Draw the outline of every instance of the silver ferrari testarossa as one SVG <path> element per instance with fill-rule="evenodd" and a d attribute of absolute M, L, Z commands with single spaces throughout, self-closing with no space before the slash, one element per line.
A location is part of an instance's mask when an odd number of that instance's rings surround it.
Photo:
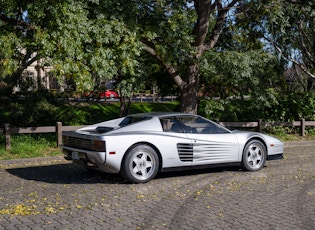
<path fill-rule="evenodd" d="M 66 159 L 76 163 L 80 163 L 86 167 L 109 173 L 119 173 L 131 183 L 142 183 L 147 182 L 154 178 L 159 171 L 168 171 L 181 170 L 194 167 L 204 167 L 228 165 L 238 165 L 248 171 L 256 171 L 261 169 L 267 160 L 283 159 L 283 152 L 284 144 L 278 139 L 261 133 L 236 130 L 232 131 L 214 122 L 197 115 L 181 113 L 141 113 L 103 122 L 82 128 L 75 131 L 64 131 L 62 148 Z"/>

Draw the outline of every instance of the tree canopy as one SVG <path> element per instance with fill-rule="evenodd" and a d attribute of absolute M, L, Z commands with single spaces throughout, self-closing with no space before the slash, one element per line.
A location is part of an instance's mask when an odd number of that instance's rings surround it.
<path fill-rule="evenodd" d="M 93 86 L 93 78 L 100 77 L 105 79 L 109 79 L 118 74 L 125 74 L 136 75 L 138 62 L 136 58 L 141 53 L 141 44 L 137 39 L 135 32 L 127 28 L 126 24 L 120 18 L 110 18 L 97 10 L 98 5 L 92 1 L 12 1 L 1 2 L 0 27 L 3 32 L 0 36 L 1 48 L 0 52 L 1 58 L 1 77 L 8 76 L 12 76 L 11 82 L 15 84 L 18 77 L 25 68 L 31 63 L 40 59 L 45 59 L 44 65 L 52 65 L 57 76 L 69 78 L 73 79 L 76 84 L 76 90 L 91 90 Z"/>
<path fill-rule="evenodd" d="M 248 26 L 251 31 L 263 39 L 270 51 L 281 56 L 287 63 L 300 68 L 308 78 L 307 82 L 305 84 L 305 91 L 309 92 L 313 89 L 315 80 L 315 34 L 314 30 L 315 18 L 315 1 L 293 0 L 286 0 L 282 1 L 272 0 L 265 1 L 257 0 L 255 1 L 250 1 L 243 9 L 247 18 L 243 20 Z"/>
<path fill-rule="evenodd" d="M 267 89 L 275 87 L 276 81 L 281 85 L 281 67 L 290 62 L 300 66 L 309 79 L 307 87 L 308 91 L 312 90 L 314 75 L 314 1 L 294 0 L 270 0 L 266 1 L 256 0 L 214 0 L 210 1 L 198 0 L 121 0 L 117 1 L 109 0 L 46 0 L 40 1 L 0 0 L 0 78 L 12 86 L 16 83 L 23 70 L 31 63 L 42 59 L 41 65 L 53 65 L 56 76 L 74 81 L 76 90 L 91 90 L 96 79 L 118 79 L 123 92 L 127 93 L 151 76 L 159 76 L 158 81 L 169 82 L 165 78 L 171 79 L 176 86 L 180 96 L 180 111 L 196 114 L 199 101 L 198 93 L 203 89 L 208 92 L 214 91 L 222 96 L 228 96 L 232 92 L 240 97 L 255 91 L 257 96 L 265 90 L 257 90 L 263 81 Z M 268 75 L 273 77 L 268 79 Z"/>

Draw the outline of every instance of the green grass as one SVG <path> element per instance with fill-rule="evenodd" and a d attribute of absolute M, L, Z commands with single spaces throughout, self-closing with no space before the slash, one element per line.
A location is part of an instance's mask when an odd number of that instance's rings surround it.
<path fill-rule="evenodd" d="M 11 135 L 11 149 L 6 151 L 4 145 L 5 141 L 3 135 L 0 135 L 0 143 L 3 143 L 0 148 L 0 160 L 16 159 L 23 158 L 39 157 L 52 156 L 63 155 L 59 148 L 56 147 L 56 139 L 55 134 L 34 134 L 30 135 L 24 134 L 17 135 Z"/>

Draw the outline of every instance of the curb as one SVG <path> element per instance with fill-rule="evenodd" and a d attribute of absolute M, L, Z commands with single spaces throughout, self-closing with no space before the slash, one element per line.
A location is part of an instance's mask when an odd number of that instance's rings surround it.
<path fill-rule="evenodd" d="M 6 160 L 0 160 L 0 168 L 4 166 L 17 165 L 24 165 L 33 164 L 37 165 L 41 164 L 45 165 L 50 163 L 53 162 L 64 163 L 69 162 L 65 160 L 63 156 L 51 156 L 49 157 L 43 157 L 29 158 L 25 158 Z"/>

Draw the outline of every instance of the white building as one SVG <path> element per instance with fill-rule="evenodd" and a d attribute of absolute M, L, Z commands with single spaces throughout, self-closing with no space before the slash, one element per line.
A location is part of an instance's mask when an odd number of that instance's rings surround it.
<path fill-rule="evenodd" d="M 58 84 L 58 81 L 51 70 L 52 70 L 52 66 L 42 66 L 41 64 L 41 60 L 37 60 L 37 61 L 33 63 L 24 70 L 20 79 L 16 86 L 14 87 L 13 92 L 17 92 L 21 91 L 22 87 L 26 87 L 22 90 L 32 91 L 35 91 L 39 89 L 39 87 L 42 87 L 48 90 L 51 90 L 64 91 L 63 87 Z"/>

